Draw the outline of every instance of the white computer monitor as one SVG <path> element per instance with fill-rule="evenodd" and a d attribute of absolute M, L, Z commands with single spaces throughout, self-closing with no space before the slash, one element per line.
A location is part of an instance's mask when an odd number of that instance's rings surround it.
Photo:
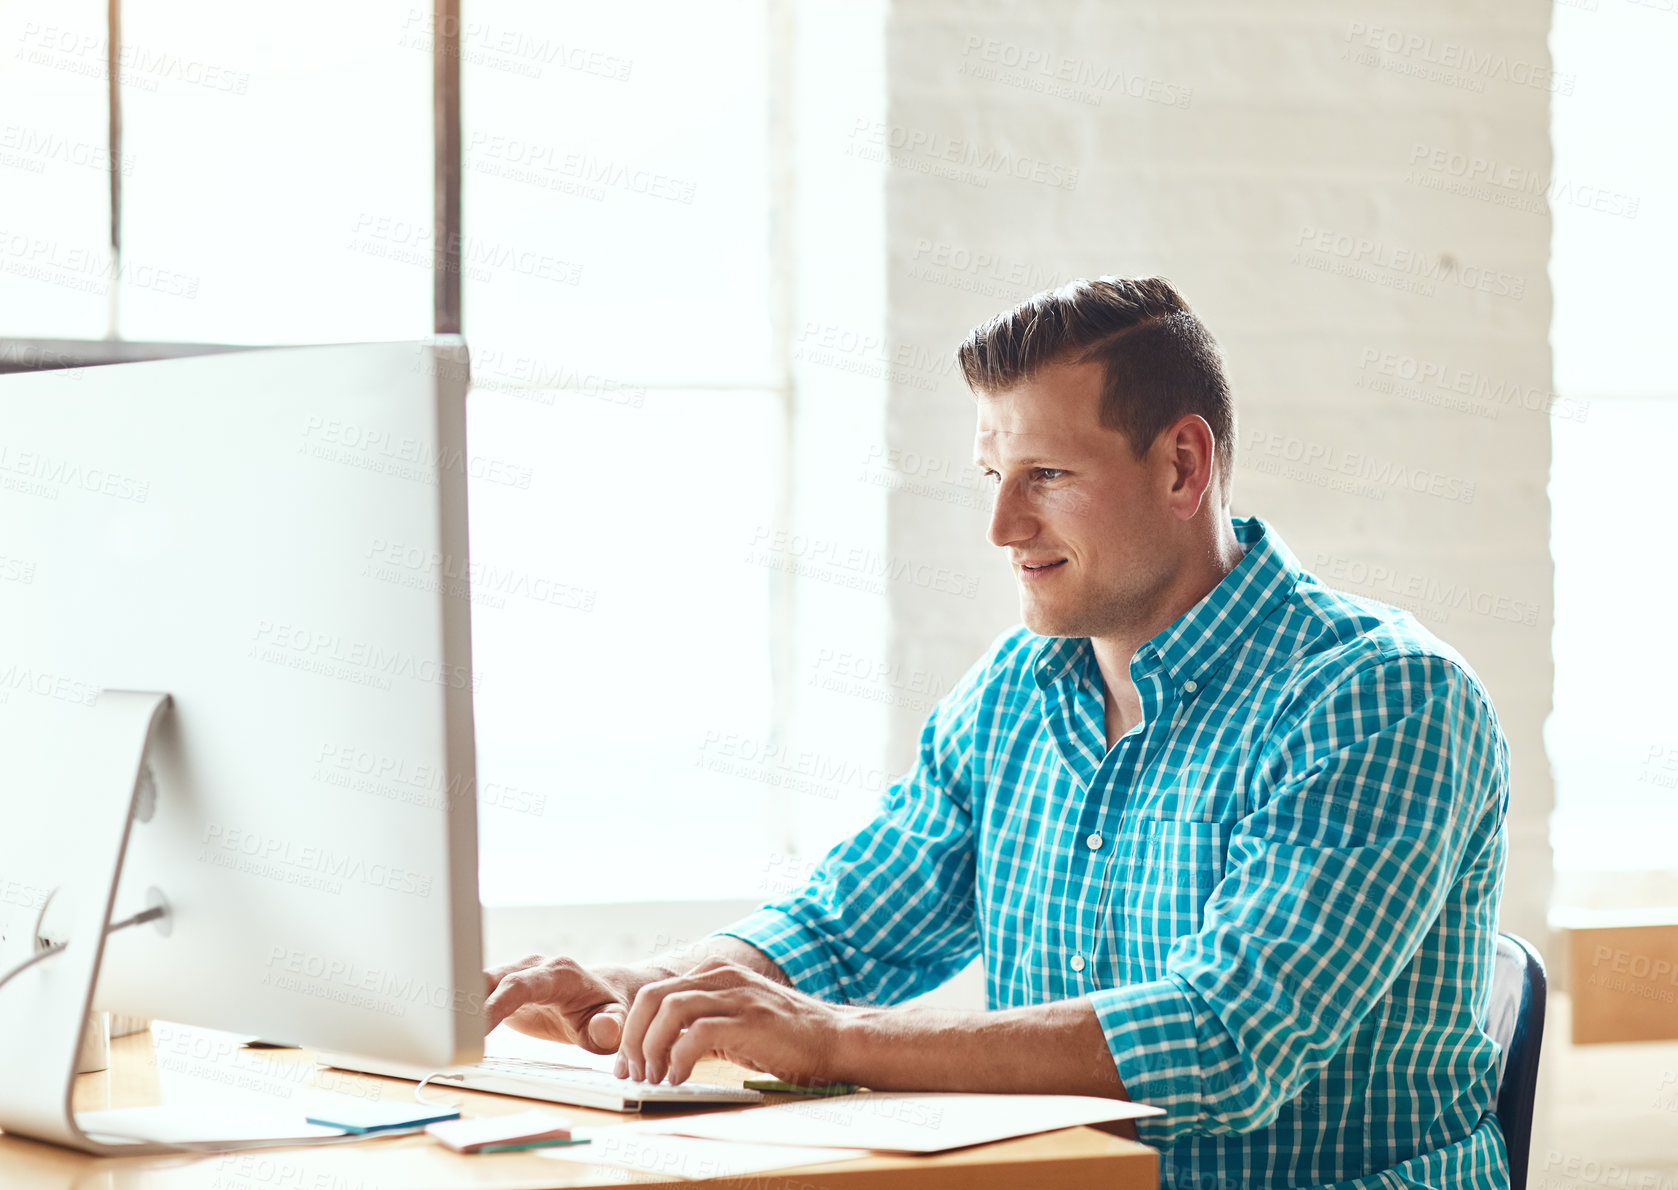
<path fill-rule="evenodd" d="M 267 349 L 0 378 L 0 872 L 1 972 L 18 956 L 45 899 L 89 846 L 78 786 L 65 777 L 91 727 L 102 690 L 162 691 L 173 701 L 149 744 L 156 808 L 131 826 L 112 921 L 164 899 L 167 919 L 108 936 L 94 1004 L 112 1011 L 441 1066 L 481 1055 L 483 978 L 477 876 L 473 691 L 467 582 L 467 484 L 476 464 L 465 443 L 465 348 L 448 344 L 398 343 Z M 0 1023 L 50 987 L 56 956 L 0 986 Z M 51 901 L 41 931 L 55 927 Z"/>

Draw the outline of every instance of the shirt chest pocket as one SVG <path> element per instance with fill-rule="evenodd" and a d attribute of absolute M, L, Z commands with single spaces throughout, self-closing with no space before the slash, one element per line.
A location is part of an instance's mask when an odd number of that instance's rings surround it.
<path fill-rule="evenodd" d="M 1176 938 L 1198 932 L 1203 922 L 1204 905 L 1224 871 L 1225 827 L 1218 822 L 1143 819 L 1130 835 L 1133 841 L 1125 868 L 1117 914 L 1112 921 L 1117 953 L 1121 959 L 1121 978 L 1127 981 L 1145 981 L 1159 978 L 1164 970 L 1165 958 Z"/>

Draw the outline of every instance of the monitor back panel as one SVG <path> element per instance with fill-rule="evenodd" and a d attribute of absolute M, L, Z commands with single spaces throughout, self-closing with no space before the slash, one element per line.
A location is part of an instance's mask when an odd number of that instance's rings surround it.
<path fill-rule="evenodd" d="M 20 890 L 4 907 L 12 939 L 54 884 L 54 850 L 76 845 L 75 790 L 54 790 L 55 757 L 74 747 L 100 689 L 165 690 L 175 706 L 152 750 L 158 790 L 155 814 L 133 829 L 116 914 L 142 909 L 154 887 L 172 908 L 168 934 L 146 926 L 111 936 L 97 1002 L 116 1011 L 439 1065 L 476 1058 L 481 1040 L 481 949 L 476 877 L 476 818 L 466 525 L 465 371 L 463 349 L 411 343 L 277 349 L 0 378 L 0 764 L 0 881 Z"/>

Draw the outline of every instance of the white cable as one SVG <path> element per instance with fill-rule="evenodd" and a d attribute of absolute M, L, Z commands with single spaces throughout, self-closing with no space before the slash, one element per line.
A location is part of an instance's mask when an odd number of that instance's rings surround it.
<path fill-rule="evenodd" d="M 0 977 L 0 988 L 23 971 L 36 964 L 65 950 L 69 944 L 65 942 L 49 943 L 34 955 L 16 965 Z M 108 926 L 106 931 L 107 935 L 123 929 L 147 923 L 163 916 L 166 911 L 162 906 L 154 906 Z M 39 939 L 39 929 L 52 894 L 48 895 L 47 901 L 43 902 L 32 936 Z"/>
<path fill-rule="evenodd" d="M 431 1072 L 418 1082 L 414 1090 L 415 1101 L 427 1106 L 458 1109 L 461 1105 L 460 1100 L 450 1103 L 425 1098 L 421 1093 L 427 1084 L 433 1079 L 448 1073 L 447 1071 L 440 1070 Z"/>
<path fill-rule="evenodd" d="M 21 972 L 49 957 L 56 955 L 65 949 L 67 944 L 63 943 L 55 943 L 18 964 L 4 974 L 0 976 L 0 988 Z"/>

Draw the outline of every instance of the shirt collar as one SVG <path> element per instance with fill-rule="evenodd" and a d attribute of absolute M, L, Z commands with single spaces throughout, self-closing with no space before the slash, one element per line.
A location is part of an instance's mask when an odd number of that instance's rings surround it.
<path fill-rule="evenodd" d="M 1297 559 L 1276 532 L 1258 517 L 1231 518 L 1232 531 L 1245 550 L 1244 558 L 1208 594 L 1164 630 L 1139 647 L 1131 664 L 1133 678 L 1162 667 L 1174 684 L 1189 680 L 1202 681 L 1220 668 L 1231 645 L 1246 638 L 1294 588 L 1304 573 Z M 1031 660 L 1038 688 L 1046 688 L 1060 678 L 1088 650 L 1088 638 L 1045 638 Z"/>

